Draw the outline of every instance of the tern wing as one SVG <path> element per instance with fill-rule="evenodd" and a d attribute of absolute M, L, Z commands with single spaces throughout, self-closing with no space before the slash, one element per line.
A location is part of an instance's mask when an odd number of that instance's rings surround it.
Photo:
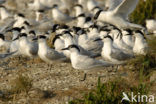
<path fill-rule="evenodd" d="M 54 60 L 65 59 L 66 57 L 64 55 L 58 52 L 53 49 L 48 49 L 48 54 L 47 52 L 46 56 L 48 59 L 52 60 L 56 61 Z"/>
<path fill-rule="evenodd" d="M 116 50 L 111 53 L 111 57 L 120 61 L 123 61 L 132 57 L 132 55 L 126 54 L 123 52 L 119 50 Z"/>
<path fill-rule="evenodd" d="M 94 59 L 84 55 L 79 55 L 77 59 L 76 67 L 77 65 L 79 68 L 80 69 L 88 70 L 97 69 L 97 68 L 100 69 L 99 67 L 105 67 L 106 65 L 106 67 L 111 65 L 113 65 L 107 62 Z"/>
<path fill-rule="evenodd" d="M 123 0 L 104 0 L 106 1 L 105 6 L 108 7 L 110 8 L 107 10 L 112 10 L 116 8 Z"/>
<path fill-rule="evenodd" d="M 2 4 L 6 2 L 6 0 L 0 0 L 0 4 Z"/>
<path fill-rule="evenodd" d="M 138 0 L 123 0 L 114 10 L 114 12 L 116 15 L 120 15 L 126 19 L 127 19 L 128 15 L 135 9 L 138 2 Z"/>
<path fill-rule="evenodd" d="M 9 57 L 16 53 L 18 51 L 16 51 L 12 52 L 3 54 L 0 54 L 0 59 L 4 59 Z"/>

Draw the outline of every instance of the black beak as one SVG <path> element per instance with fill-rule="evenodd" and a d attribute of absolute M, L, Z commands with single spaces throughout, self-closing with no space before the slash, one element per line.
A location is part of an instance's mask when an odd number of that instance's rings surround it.
<path fill-rule="evenodd" d="M 135 35 L 133 34 L 125 34 L 128 35 Z"/>
<path fill-rule="evenodd" d="M 39 39 L 38 38 L 34 38 L 31 40 L 35 41 Z"/>
<path fill-rule="evenodd" d="M 103 39 L 100 38 L 98 38 L 93 41 L 101 41 Z"/>
<path fill-rule="evenodd" d="M 19 36 L 14 39 L 11 41 L 14 41 L 19 39 Z"/>
<path fill-rule="evenodd" d="M 88 32 L 89 32 L 91 31 L 87 28 L 83 29 Z"/>
<path fill-rule="evenodd" d="M 5 31 L 7 32 L 12 32 L 12 29 L 8 29 L 8 30 Z"/>
<path fill-rule="evenodd" d="M 61 50 L 68 50 L 68 48 L 64 48 Z"/>

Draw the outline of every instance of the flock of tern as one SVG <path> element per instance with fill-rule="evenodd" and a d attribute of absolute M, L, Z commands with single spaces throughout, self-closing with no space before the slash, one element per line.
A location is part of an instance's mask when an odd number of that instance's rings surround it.
<path fill-rule="evenodd" d="M 29 57 L 40 57 L 44 61 L 48 63 L 52 64 L 56 62 L 66 62 L 71 61 L 71 66 L 75 69 L 86 71 L 95 70 L 101 69 L 103 67 L 107 67 L 121 64 L 125 63 L 128 59 L 135 58 L 135 55 L 143 55 L 147 54 L 148 46 L 144 34 L 146 28 L 138 24 L 131 23 L 128 16 L 135 8 L 139 0 L 109 0 L 104 7 L 100 5 L 98 1 L 94 0 L 80 0 L 72 2 L 68 0 L 70 2 L 65 2 L 65 0 L 36 0 L 32 3 L 27 4 L 29 10 L 35 11 L 36 18 L 33 21 L 26 17 L 25 13 L 17 13 L 13 14 L 9 13 L 8 9 L 2 4 L 5 4 L 5 0 L 0 0 L 0 11 L 1 21 L 5 21 L 7 24 L 4 26 L 0 27 L 0 47 L 4 46 L 7 50 L 6 54 L 2 53 L 0 55 L 0 60 L 9 57 L 13 57 L 19 55 L 23 55 Z M 147 28 L 152 31 L 156 31 L 155 26 L 151 26 L 152 23 L 156 25 L 155 21 L 149 20 L 151 21 L 147 21 Z M 53 39 L 50 44 L 54 48 L 50 48 L 46 41 L 51 38 L 51 35 L 55 35 Z M 10 40 L 6 40 L 6 35 L 9 31 L 12 35 Z M 52 19 L 48 18 L 45 13 L 47 11 L 51 11 L 51 15 Z M 40 32 L 43 27 L 47 31 Z M 11 22 L 5 20 L 8 18 L 11 18 Z M 100 57 L 101 55 L 101 59 L 97 58 L 95 57 Z M 62 5 L 59 4 L 62 3 Z M 70 5 L 67 4 L 70 3 Z"/>

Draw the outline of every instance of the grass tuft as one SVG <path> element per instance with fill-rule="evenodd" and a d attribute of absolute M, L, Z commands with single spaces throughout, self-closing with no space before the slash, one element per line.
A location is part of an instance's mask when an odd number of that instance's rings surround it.
<path fill-rule="evenodd" d="M 156 5 L 156 0 L 146 0 L 146 2 L 143 1 L 145 0 L 139 0 L 139 2 L 136 8 L 130 16 L 130 20 L 135 23 L 145 25 L 145 20 L 147 19 L 149 19 L 154 18 L 152 19 L 156 18 L 156 8 L 155 3 Z"/>
<path fill-rule="evenodd" d="M 114 80 L 104 83 L 102 83 L 99 77 L 96 89 L 91 91 L 84 95 L 85 96 L 81 99 L 76 99 L 69 102 L 69 104 L 121 104 L 121 101 L 123 97 L 123 92 L 127 93 L 130 99 L 130 95 L 132 91 L 136 96 L 138 93 L 138 92 L 142 95 L 147 95 L 149 91 L 150 86 L 149 82 L 144 82 L 144 80 L 140 80 L 140 83 L 136 84 L 138 85 L 133 85 L 133 82 L 132 84 L 128 83 L 129 82 L 124 79 L 118 78 L 115 80 Z M 124 101 L 123 100 L 123 104 L 130 104 L 130 102 Z M 142 78 L 141 76 L 140 78 Z"/>
<path fill-rule="evenodd" d="M 12 81 L 12 86 L 10 92 L 14 94 L 22 93 L 23 92 L 28 93 L 28 92 L 32 87 L 32 80 L 27 76 L 22 75 L 20 74 L 16 79 Z"/>

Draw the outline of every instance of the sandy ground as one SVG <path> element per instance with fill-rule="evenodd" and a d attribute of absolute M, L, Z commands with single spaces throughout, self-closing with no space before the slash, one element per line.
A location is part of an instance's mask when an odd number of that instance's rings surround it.
<path fill-rule="evenodd" d="M 48 104 L 61 104 L 74 98 L 80 97 L 83 94 L 79 93 L 82 91 L 86 91 L 96 87 L 98 76 L 103 76 L 103 80 L 105 81 L 110 79 L 110 78 L 114 76 L 115 72 L 112 72 L 110 69 L 108 73 L 108 69 L 104 68 L 100 71 L 94 72 L 89 72 L 87 75 L 87 79 L 84 81 L 80 81 L 83 77 L 84 73 L 81 71 L 76 70 L 72 68 L 70 63 L 57 63 L 50 65 L 42 61 L 38 58 L 31 59 L 26 57 L 18 56 L 17 57 L 9 58 L 4 60 L 0 60 L 0 92 L 4 93 L 6 91 L 11 88 L 12 83 L 14 79 L 18 77 L 20 74 L 23 75 L 27 75 L 32 81 L 33 86 L 32 87 L 26 96 L 26 99 L 23 93 L 20 94 L 22 95 L 18 95 L 14 98 L 9 101 L 6 101 L 12 103 L 15 102 L 21 104 L 24 102 L 29 104 L 34 103 L 47 104 L 47 102 L 49 102 Z M 52 94 L 49 99 L 44 98 L 46 92 Z M 3 99 L 0 99 L 0 103 L 2 103 L 6 102 L 5 101 L 3 102 Z"/>

